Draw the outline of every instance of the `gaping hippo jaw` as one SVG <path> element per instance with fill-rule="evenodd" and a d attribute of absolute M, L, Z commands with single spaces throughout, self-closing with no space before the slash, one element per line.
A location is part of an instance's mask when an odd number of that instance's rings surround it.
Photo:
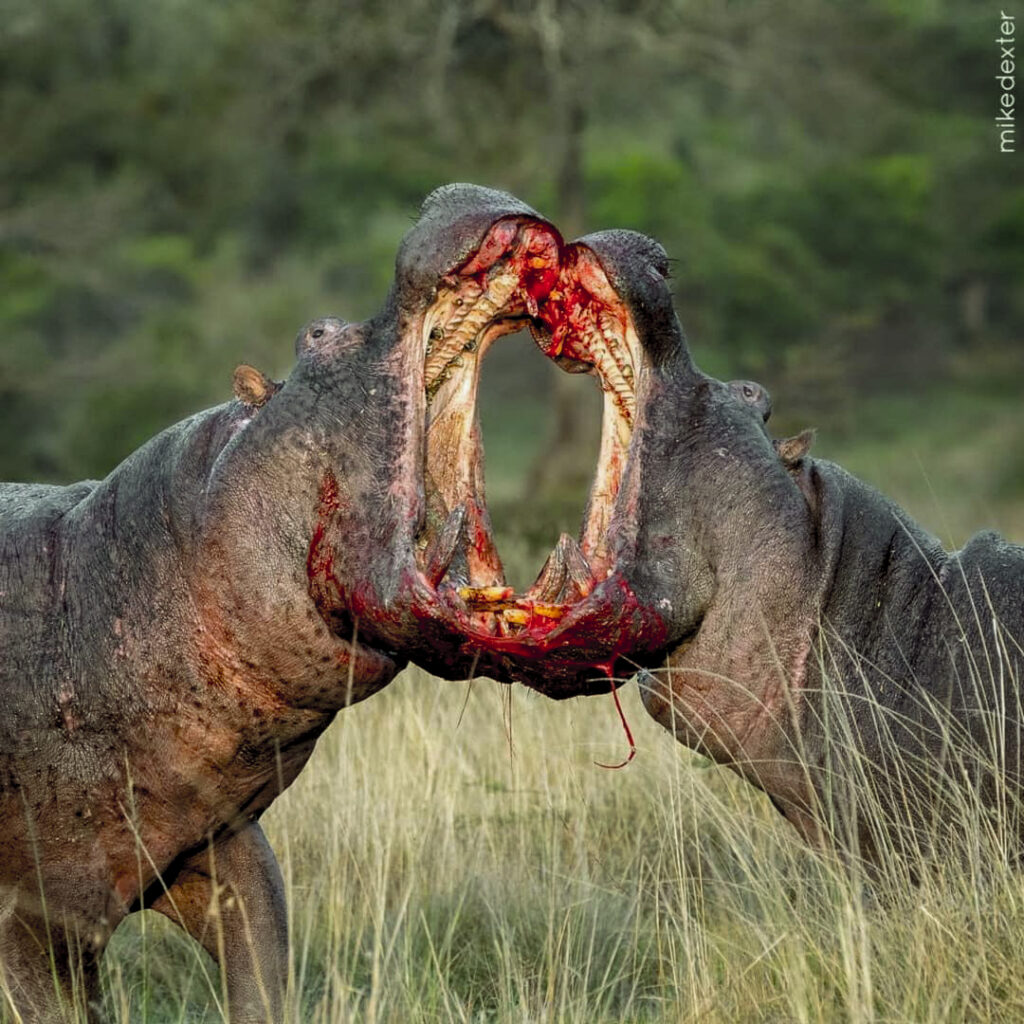
<path fill-rule="evenodd" d="M 641 499 L 639 456 L 647 428 L 643 413 L 678 376 L 692 371 L 664 282 L 667 258 L 658 244 L 631 232 L 607 232 L 567 244 L 551 224 L 506 194 L 469 186 L 450 186 L 429 196 L 419 222 L 407 235 L 396 262 L 396 283 L 385 312 L 366 326 L 371 336 L 391 338 L 395 371 L 394 428 L 405 440 L 390 504 L 380 512 L 395 524 L 386 553 L 366 551 L 367 565 L 346 568 L 347 577 L 368 581 L 343 599 L 362 637 L 405 653 L 441 676 L 460 678 L 476 673 L 519 680 L 553 697 L 607 690 L 609 676 L 657 661 L 680 636 L 670 598 L 637 569 L 638 515 Z M 507 585 L 487 513 L 476 397 L 482 359 L 498 338 L 528 326 L 542 352 L 569 371 L 595 374 L 605 392 L 600 457 L 578 541 L 563 535 L 532 586 L 519 595 Z M 366 529 L 328 509 L 336 537 Z M 312 583 L 324 564 L 320 547 L 310 561 Z"/>

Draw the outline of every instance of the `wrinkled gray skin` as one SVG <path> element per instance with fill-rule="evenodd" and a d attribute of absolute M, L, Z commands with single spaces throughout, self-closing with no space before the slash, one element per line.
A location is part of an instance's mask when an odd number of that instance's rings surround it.
<path fill-rule="evenodd" d="M 264 809 L 295 777 L 338 708 L 362 700 L 389 682 L 402 662 L 331 631 L 310 597 L 306 562 L 324 471 L 336 473 L 341 500 L 359 503 L 385 481 L 363 452 L 367 437 L 387 436 L 387 402 L 382 402 L 376 423 L 364 416 L 367 380 L 385 381 L 386 339 L 375 345 L 361 327 L 330 318 L 312 323 L 297 339 L 298 363 L 285 385 L 260 409 L 236 400 L 179 422 L 132 455 L 105 480 L 60 487 L 9 484 L 0 487 L 0 896 L 0 961 L 16 1004 L 29 1021 L 60 1019 L 73 995 L 80 1007 L 96 996 L 96 959 L 123 916 L 146 905 L 168 915 L 224 962 L 232 1020 L 280 1019 L 287 934 L 281 876 L 257 820 Z M 223 888 L 219 917 L 209 915 L 217 885 Z"/>
<path fill-rule="evenodd" d="M 732 768 L 768 793 L 779 810 L 813 842 L 831 840 L 853 855 L 876 861 L 880 839 L 895 850 L 920 850 L 944 841 L 950 808 L 969 791 L 982 806 L 998 807 L 1011 832 L 1017 830 L 1016 802 L 1021 794 L 1019 734 L 1024 723 L 1019 689 L 1024 673 L 1024 549 L 985 532 L 952 555 L 891 502 L 838 467 L 807 455 L 811 434 L 774 443 L 763 425 L 771 403 L 759 385 L 716 382 L 691 364 L 677 319 L 661 318 L 659 350 L 668 353 L 641 403 L 635 461 L 643 481 L 635 517 L 639 543 L 633 582 L 638 594 L 665 595 L 673 648 L 662 668 L 640 674 L 643 699 L 650 714 L 685 744 Z M 646 308 L 661 308 L 670 298 L 650 296 L 657 275 L 633 267 L 625 273 L 644 285 Z"/>

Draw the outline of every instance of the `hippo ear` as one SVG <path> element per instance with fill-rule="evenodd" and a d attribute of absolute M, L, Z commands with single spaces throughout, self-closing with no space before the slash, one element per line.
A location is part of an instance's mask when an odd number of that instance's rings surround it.
<path fill-rule="evenodd" d="M 233 390 L 236 397 L 246 405 L 252 408 L 260 408 L 281 388 L 281 384 L 272 380 L 255 368 L 246 364 L 240 364 L 235 370 L 233 378 Z"/>
<path fill-rule="evenodd" d="M 815 430 L 808 429 L 793 437 L 773 441 L 774 446 L 782 462 L 804 497 L 812 516 L 817 516 L 820 506 L 818 490 L 816 485 L 817 471 L 812 460 L 805 460 L 815 438 Z"/>
<path fill-rule="evenodd" d="M 789 438 L 775 440 L 773 443 L 779 457 L 788 468 L 795 468 L 808 453 L 813 443 L 816 433 L 815 429 L 806 429 L 799 434 Z"/>

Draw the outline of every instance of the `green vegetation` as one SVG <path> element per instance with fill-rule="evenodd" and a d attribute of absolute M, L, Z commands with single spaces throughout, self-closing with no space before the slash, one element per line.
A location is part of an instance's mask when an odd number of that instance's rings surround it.
<path fill-rule="evenodd" d="M 979 349 L 1021 345 L 1024 191 L 1014 158 L 1000 155 L 991 135 L 994 13 L 962 0 L 914 4 L 673 0 L 636 6 L 623 0 L 531 0 L 517 4 L 413 0 L 390 12 L 375 1 L 329 2 L 130 0 L 8 0 L 0 36 L 0 437 L 0 479 L 64 480 L 104 474 L 141 440 L 194 409 L 225 399 L 233 366 L 244 359 L 278 374 L 288 371 L 291 339 L 303 321 L 331 311 L 357 319 L 377 309 L 389 285 L 394 249 L 426 191 L 448 180 L 471 180 L 508 188 L 557 218 L 569 233 L 622 225 L 657 235 L 673 255 L 680 312 L 705 367 L 719 376 L 759 376 L 777 395 L 780 409 L 825 428 L 856 429 L 862 396 L 953 380 Z M 542 367 L 525 375 L 528 391 L 549 381 Z"/>

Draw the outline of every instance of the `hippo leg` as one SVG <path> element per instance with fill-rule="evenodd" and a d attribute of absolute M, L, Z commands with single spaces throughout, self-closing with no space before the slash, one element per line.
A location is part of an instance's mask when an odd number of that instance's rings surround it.
<path fill-rule="evenodd" d="M 167 890 L 148 905 L 180 926 L 203 946 L 220 966 L 226 984 L 229 1018 L 233 1024 L 276 1024 L 283 1019 L 284 994 L 286 985 L 288 940 L 284 884 L 275 856 L 259 824 L 253 821 L 239 832 L 227 836 L 187 859 Z"/>
<path fill-rule="evenodd" d="M 86 948 L 79 928 L 64 928 L 51 921 L 48 926 L 41 918 L 28 916 L 11 906 L 0 910 L 0 1019 L 6 1020 L 8 1011 L 15 1011 L 15 1019 L 44 1024 L 58 1024 L 85 1019 L 95 1022 L 99 995 L 98 949 Z"/>

